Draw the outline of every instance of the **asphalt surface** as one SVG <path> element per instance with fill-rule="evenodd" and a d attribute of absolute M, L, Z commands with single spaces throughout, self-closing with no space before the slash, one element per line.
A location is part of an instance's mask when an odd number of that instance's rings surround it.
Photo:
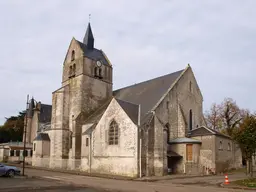
<path fill-rule="evenodd" d="M 242 191 L 238 189 L 238 190 L 223 188 L 221 188 L 219 184 L 224 181 L 224 176 L 216 176 L 200 177 L 177 179 L 165 180 L 154 182 L 130 181 L 101 178 L 77 175 L 72 174 L 26 168 L 25 174 L 27 174 L 30 178 L 24 178 L 20 177 L 14 178 L 0 178 L 0 192 L 30 192 L 34 191 L 43 192 L 41 191 L 50 192 L 69 192 L 100 192 L 110 191 L 112 192 L 117 191 L 158 192 L 163 192 L 168 191 L 177 192 L 206 192 L 226 192 L 231 191 L 229 192 Z M 245 174 L 234 174 L 229 176 L 230 181 L 239 179 L 244 178 Z"/>

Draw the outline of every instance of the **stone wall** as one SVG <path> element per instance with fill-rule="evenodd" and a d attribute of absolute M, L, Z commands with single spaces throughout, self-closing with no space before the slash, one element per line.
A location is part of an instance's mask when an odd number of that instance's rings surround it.
<path fill-rule="evenodd" d="M 138 175 L 138 155 L 137 151 L 138 141 L 138 127 L 131 120 L 116 101 L 117 100 L 113 99 L 92 134 L 91 147 L 91 158 L 92 156 L 91 165 L 91 171 L 94 172 L 108 174 L 115 174 L 134 177 Z M 119 127 L 119 132 L 118 145 L 108 145 L 108 132 L 109 126 L 112 120 L 116 121 Z"/>
<path fill-rule="evenodd" d="M 170 130 L 169 139 L 171 139 L 184 136 L 184 132 L 187 133 L 188 129 L 189 111 L 192 110 L 192 120 L 193 128 L 196 128 L 198 126 L 204 125 L 203 118 L 203 110 L 202 105 L 203 99 L 199 88 L 194 75 L 190 67 L 189 67 L 180 78 L 172 89 L 166 96 L 157 108 L 156 111 L 156 115 L 164 124 L 169 123 L 170 125 Z M 192 86 L 191 92 L 189 88 L 190 82 Z M 184 122 L 180 120 L 184 118 Z"/>
<path fill-rule="evenodd" d="M 206 174 L 215 173 L 216 166 L 215 161 L 216 157 L 215 152 L 215 137 L 214 135 L 210 135 L 208 136 L 201 136 L 193 137 L 193 138 L 201 141 L 202 142 L 200 152 L 200 171 L 202 174 Z"/>

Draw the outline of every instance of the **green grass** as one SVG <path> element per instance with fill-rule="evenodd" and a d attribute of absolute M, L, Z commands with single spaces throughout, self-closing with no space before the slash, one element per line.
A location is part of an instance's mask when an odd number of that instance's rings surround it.
<path fill-rule="evenodd" d="M 256 178 L 252 178 L 250 179 L 238 180 L 231 183 L 235 183 L 234 184 L 247 187 L 256 188 Z"/>

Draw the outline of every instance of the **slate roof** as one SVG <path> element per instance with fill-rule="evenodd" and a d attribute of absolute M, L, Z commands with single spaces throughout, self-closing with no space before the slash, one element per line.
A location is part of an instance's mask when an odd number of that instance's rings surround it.
<path fill-rule="evenodd" d="M 191 130 L 190 135 L 190 137 L 202 136 L 215 135 L 223 137 L 230 138 L 230 136 L 223 134 L 215 130 L 211 129 L 207 127 L 201 126 L 203 127 L 201 127 Z"/>
<path fill-rule="evenodd" d="M 134 104 L 129 102 L 118 99 L 116 99 L 116 100 L 122 108 L 130 118 L 133 122 L 133 123 L 137 125 L 138 123 L 138 117 L 139 109 L 139 105 Z"/>
<path fill-rule="evenodd" d="M 27 109 L 27 114 L 28 118 L 32 118 L 34 113 L 34 111 L 33 111 L 35 107 L 35 102 L 33 97 L 30 101 L 28 111 Z"/>
<path fill-rule="evenodd" d="M 33 140 L 38 141 L 50 141 L 49 135 L 46 133 L 39 133 L 35 139 Z"/>
<path fill-rule="evenodd" d="M 110 65 L 106 58 L 105 57 L 103 51 L 101 50 L 95 49 L 97 48 L 90 49 L 83 43 L 77 40 L 76 40 L 79 44 L 84 53 L 84 56 L 96 61 L 99 60 L 103 63 L 102 64 L 106 65 Z"/>
<path fill-rule="evenodd" d="M 181 74 L 184 71 L 182 70 L 176 72 L 156 78 L 146 81 L 130 86 L 116 90 L 113 93 L 114 97 L 118 99 L 139 105 L 141 105 L 141 124 L 145 123 L 144 122 L 143 119 L 148 115 L 147 113 L 154 107 L 161 98 L 168 90 L 175 81 Z"/>
<path fill-rule="evenodd" d="M 176 138 L 172 140 L 171 140 L 167 143 L 171 144 L 175 144 L 188 143 L 196 143 L 200 144 L 202 142 L 198 140 L 185 137 L 183 138 Z"/>
<path fill-rule="evenodd" d="M 52 108 L 52 106 L 50 105 L 45 104 L 41 104 L 41 106 L 40 113 L 38 119 L 39 117 L 39 122 L 42 123 L 46 123 L 51 122 Z"/>
<path fill-rule="evenodd" d="M 88 23 L 88 25 L 85 36 L 84 37 L 83 42 L 86 46 L 87 44 L 87 48 L 92 49 L 94 48 L 94 39 L 90 23 Z"/>

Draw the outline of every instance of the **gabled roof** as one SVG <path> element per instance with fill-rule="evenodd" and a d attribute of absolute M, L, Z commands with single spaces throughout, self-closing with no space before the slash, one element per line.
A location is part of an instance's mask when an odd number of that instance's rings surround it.
<path fill-rule="evenodd" d="M 230 139 L 231 137 L 227 135 L 221 133 L 215 130 L 211 129 L 207 127 L 201 126 L 203 127 L 201 127 L 191 130 L 190 135 L 190 137 L 202 136 L 215 135 L 228 138 Z"/>
<path fill-rule="evenodd" d="M 116 90 L 113 93 L 114 97 L 117 99 L 140 105 L 141 109 L 141 124 L 143 123 L 142 120 L 145 119 L 146 114 L 153 108 L 162 97 L 169 89 L 176 79 L 181 75 L 184 70 L 181 70 L 176 72 L 156 78 L 146 81 L 130 86 Z"/>
<path fill-rule="evenodd" d="M 127 115 L 128 115 L 135 125 L 138 125 L 138 119 L 139 109 L 139 105 L 135 104 L 125 101 L 118 99 L 115 100 L 118 102 L 119 106 L 120 105 Z"/>
<path fill-rule="evenodd" d="M 46 133 L 39 133 L 35 139 L 33 140 L 38 141 L 50 141 L 49 135 Z"/>

